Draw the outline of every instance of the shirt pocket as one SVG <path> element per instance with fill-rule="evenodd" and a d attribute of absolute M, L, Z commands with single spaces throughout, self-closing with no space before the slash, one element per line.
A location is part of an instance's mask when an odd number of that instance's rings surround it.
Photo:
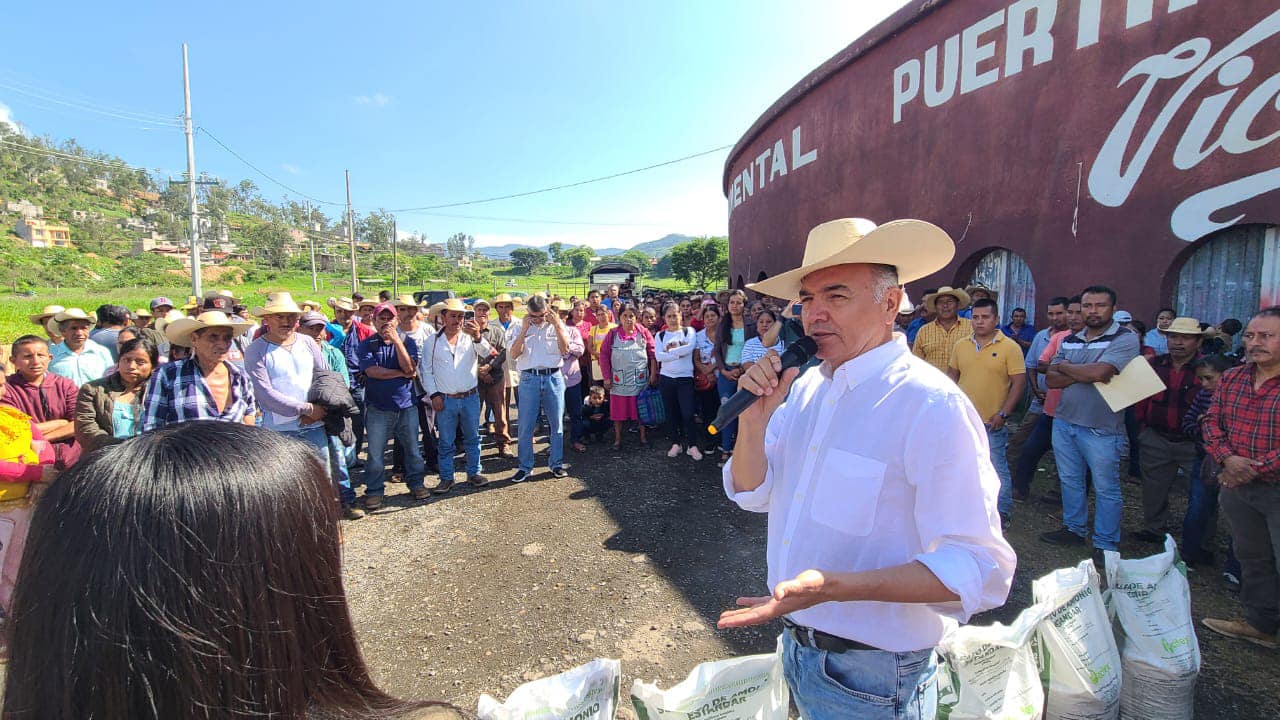
<path fill-rule="evenodd" d="M 880 493 L 884 479 L 886 464 L 865 456 L 833 448 L 828 450 L 822 473 L 817 481 L 811 504 L 810 514 L 814 520 L 835 530 L 851 536 L 864 536 L 870 533 L 873 527 Z"/>

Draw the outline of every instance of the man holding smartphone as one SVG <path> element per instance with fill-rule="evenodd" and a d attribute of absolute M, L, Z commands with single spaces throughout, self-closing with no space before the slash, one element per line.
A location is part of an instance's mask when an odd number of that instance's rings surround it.
<path fill-rule="evenodd" d="M 545 412 L 549 426 L 550 468 L 554 477 L 565 477 L 567 473 L 563 466 L 564 381 L 560 369 L 563 355 L 569 350 L 570 338 L 557 313 L 549 310 L 547 300 L 538 294 L 528 300 L 526 313 L 518 334 L 510 346 L 510 354 L 516 361 L 520 379 L 518 397 L 518 444 L 519 468 L 511 481 L 518 484 L 529 478 L 534 466 L 533 435 L 540 412 Z"/>

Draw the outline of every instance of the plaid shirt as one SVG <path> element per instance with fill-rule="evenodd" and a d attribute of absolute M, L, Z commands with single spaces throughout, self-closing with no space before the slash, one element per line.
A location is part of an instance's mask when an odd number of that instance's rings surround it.
<path fill-rule="evenodd" d="M 973 334 L 972 322 L 964 318 L 960 318 L 950 331 L 946 330 L 935 320 L 924 325 L 919 330 L 912 345 L 912 350 L 915 355 L 922 358 L 944 373 L 948 370 L 952 352 L 957 342 Z"/>
<path fill-rule="evenodd" d="M 1200 388 L 1200 384 L 1190 361 L 1179 368 L 1174 368 L 1171 355 L 1166 354 L 1157 356 L 1150 364 L 1165 386 L 1166 390 L 1139 402 L 1135 409 L 1136 419 L 1144 426 L 1152 429 L 1172 440 L 1179 441 L 1185 439 L 1182 430 L 1182 421 L 1189 411 L 1192 401 Z"/>
<path fill-rule="evenodd" d="M 245 417 L 257 413 L 257 408 L 252 383 L 247 373 L 230 362 L 224 363 L 229 373 L 230 395 L 224 409 L 220 414 L 211 393 L 202 375 L 197 360 L 189 359 L 162 365 L 154 373 L 145 396 L 145 408 L 142 431 L 150 431 L 171 423 L 202 419 L 242 422 Z"/>
<path fill-rule="evenodd" d="M 1280 481 L 1280 377 L 1270 378 L 1255 392 L 1256 365 L 1252 363 L 1224 371 L 1201 424 L 1206 452 L 1221 464 L 1228 456 L 1236 455 L 1260 462 L 1257 481 L 1275 483 Z"/>

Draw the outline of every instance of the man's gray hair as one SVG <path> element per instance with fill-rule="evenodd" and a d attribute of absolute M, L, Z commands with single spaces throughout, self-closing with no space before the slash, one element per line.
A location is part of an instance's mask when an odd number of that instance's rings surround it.
<path fill-rule="evenodd" d="M 527 310 L 533 312 L 545 312 L 547 305 L 547 300 L 540 295 L 532 295 L 526 302 Z"/>
<path fill-rule="evenodd" d="M 871 288 L 875 302 L 882 302 L 888 290 L 899 285 L 896 266 L 885 264 L 870 264 L 871 276 Z"/>

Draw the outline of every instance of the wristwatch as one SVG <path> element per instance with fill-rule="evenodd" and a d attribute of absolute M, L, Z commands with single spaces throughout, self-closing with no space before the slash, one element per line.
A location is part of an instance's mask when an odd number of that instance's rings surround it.
<path fill-rule="evenodd" d="M 1003 411 L 999 411 L 998 414 L 1002 419 L 1008 419 L 1009 415 L 1005 412 Z"/>

